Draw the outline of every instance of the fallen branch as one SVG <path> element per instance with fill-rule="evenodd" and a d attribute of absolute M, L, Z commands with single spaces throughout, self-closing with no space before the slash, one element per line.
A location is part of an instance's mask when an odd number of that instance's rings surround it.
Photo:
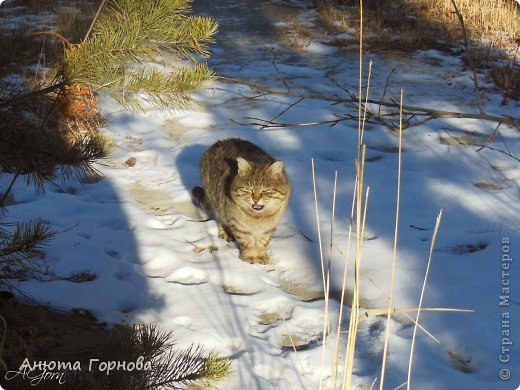
<path fill-rule="evenodd" d="M 506 125 L 520 126 L 520 118 L 509 116 L 501 116 L 485 113 L 457 112 L 414 106 L 403 105 L 403 115 L 407 116 L 422 117 L 428 117 L 428 119 L 447 118 L 470 119 L 484 120 Z M 323 121 L 299 123 L 277 122 L 273 120 L 268 120 L 252 117 L 243 117 L 246 119 L 256 121 L 247 123 L 230 120 L 234 123 L 246 126 L 258 126 L 262 129 L 268 129 L 307 126 L 326 125 L 333 126 L 345 120 L 358 120 L 358 117 L 354 115 L 338 115 L 333 119 Z M 399 103 L 382 101 L 371 99 L 366 100 L 366 102 L 374 105 L 399 109 Z M 357 96 L 347 99 L 334 98 L 334 102 L 339 104 L 343 103 L 356 104 L 359 102 Z M 398 115 L 398 112 L 379 115 L 376 114 L 370 115 L 370 118 L 378 118 L 389 117 Z M 300 103 L 302 98 L 300 98 L 296 103 Z M 275 118 L 279 117 L 278 114 Z"/>
<path fill-rule="evenodd" d="M 520 118 L 509 116 L 499 116 L 486 113 L 477 113 L 457 112 L 412 106 L 403 105 L 403 113 L 408 115 L 425 116 L 430 116 L 433 118 L 453 118 L 474 119 L 485 120 L 503 124 L 506 124 L 518 126 L 520 125 Z M 368 103 L 384 106 L 386 107 L 399 108 L 399 103 L 376 101 L 378 100 L 368 100 Z"/>

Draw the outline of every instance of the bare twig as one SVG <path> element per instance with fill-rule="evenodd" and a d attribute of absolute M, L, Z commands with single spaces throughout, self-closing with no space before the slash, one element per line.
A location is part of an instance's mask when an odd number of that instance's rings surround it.
<path fill-rule="evenodd" d="M 485 112 L 482 102 L 482 96 L 480 90 L 477 71 L 473 61 L 469 61 L 472 71 L 473 75 L 472 79 L 474 84 L 475 89 L 475 93 L 478 107 L 481 114 L 484 114 Z M 450 0 L 453 6 L 456 14 L 459 20 L 459 21 L 463 35 L 464 45 L 466 53 L 470 53 L 469 41 L 467 31 L 465 26 L 464 19 L 454 0 Z"/>
<path fill-rule="evenodd" d="M 7 366 L 2 356 L 5 341 L 7 334 L 7 324 L 3 316 L 0 315 L 0 319 L 3 325 L 4 330 L 3 333 L 0 343 L 0 366 L 6 371 L 8 370 Z"/>
<path fill-rule="evenodd" d="M 277 65 L 276 60 L 276 56 L 274 56 L 272 63 L 275 69 L 278 74 L 280 79 L 283 83 L 287 89 L 288 92 L 292 92 L 291 88 L 289 84 L 292 83 L 287 78 L 283 76 Z"/>
<path fill-rule="evenodd" d="M 302 98 L 301 96 L 298 100 L 291 104 L 286 108 L 279 113 L 270 120 L 269 123 L 271 123 L 278 118 L 298 104 L 304 100 L 303 96 Z"/>
<path fill-rule="evenodd" d="M 20 174 L 20 172 L 16 172 L 16 173 L 13 177 L 7 189 L 3 195 L 2 193 L 2 197 L 0 200 L 0 209 L 4 207 L 4 203 L 12 189 L 13 186 Z"/>
<path fill-rule="evenodd" d="M 300 229 L 296 226 L 290 225 L 292 224 L 287 224 L 288 227 L 293 230 L 299 233 L 306 241 L 310 242 L 314 242 L 314 240 L 312 239 Z"/>
<path fill-rule="evenodd" d="M 91 23 L 87 32 L 82 42 L 85 42 L 88 38 L 93 29 L 94 26 L 100 15 L 102 10 L 106 4 L 107 0 L 103 0 L 98 9 L 95 16 Z"/>
<path fill-rule="evenodd" d="M 431 242 L 430 247 L 428 260 L 422 287 L 420 295 L 418 308 L 414 322 L 415 324 L 412 337 L 411 349 L 410 354 L 408 367 L 407 386 L 407 390 L 410 390 L 411 386 L 411 377 L 412 367 L 415 345 L 416 336 L 419 322 L 420 315 L 423 310 L 422 306 L 429 274 L 433 251 L 439 227 L 442 217 L 442 208 L 437 215 L 435 228 L 433 233 Z"/>
<path fill-rule="evenodd" d="M 511 116 L 499 116 L 482 112 L 477 113 L 465 112 L 458 112 L 434 109 L 415 106 L 403 105 L 403 116 L 426 117 L 427 120 L 442 118 L 473 119 L 490 121 L 500 124 L 504 124 L 516 126 L 520 126 L 520 118 Z M 275 122 L 274 121 L 251 117 L 245 117 L 243 118 L 258 121 L 251 123 L 242 123 L 235 120 L 230 120 L 234 123 L 246 126 L 258 126 L 264 129 L 271 128 L 281 128 L 307 126 L 326 125 L 334 125 L 346 120 L 358 120 L 359 118 L 354 115 L 336 115 L 338 119 L 331 119 L 323 121 L 297 123 Z M 371 99 L 364 101 L 369 104 L 399 109 L 399 103 L 395 102 L 387 102 Z M 351 103 L 358 104 L 359 98 L 355 97 L 350 99 L 334 99 L 336 103 Z M 393 113 L 383 114 L 385 117 L 398 116 L 398 112 Z M 371 119 L 379 116 L 370 114 Z"/>
<path fill-rule="evenodd" d="M 390 81 L 391 77 L 396 70 L 396 68 L 393 68 L 389 74 L 386 80 L 382 95 L 380 100 L 383 101 L 386 95 L 388 86 Z M 381 108 L 382 106 L 380 104 L 378 114 L 381 114 Z"/>
<path fill-rule="evenodd" d="M 37 96 L 49 94 L 55 92 L 59 92 L 67 84 L 63 81 L 57 81 L 56 83 L 52 84 L 47 87 L 28 92 L 23 93 L 6 100 L 0 102 L 0 108 L 4 107 L 8 107 L 17 104 L 27 100 L 33 101 Z"/>
<path fill-rule="evenodd" d="M 486 146 L 494 142 L 498 134 L 498 130 L 501 124 L 502 123 L 498 123 L 497 127 L 495 129 L 485 142 L 483 146 L 482 146 L 476 151 L 479 152 Z"/>
<path fill-rule="evenodd" d="M 393 307 L 393 297 L 396 269 L 397 271 L 397 249 L 399 225 L 400 198 L 401 190 L 402 157 L 402 132 L 403 128 L 402 123 L 403 118 L 402 114 L 403 96 L 403 90 L 401 90 L 400 103 L 401 108 L 400 111 L 399 136 L 399 143 L 397 185 L 397 190 L 396 209 L 394 234 L 393 249 L 392 266 L 390 286 L 388 301 L 388 309 L 386 319 L 386 325 L 384 341 L 383 356 L 381 372 L 380 389 L 383 390 L 384 381 L 386 372 L 386 359 L 388 351 L 388 347 L 390 328 L 391 311 Z"/>
<path fill-rule="evenodd" d="M 496 148 L 483 144 L 474 144 L 474 146 L 478 146 L 479 148 L 478 152 L 479 151 L 484 148 L 491 150 L 496 151 L 505 155 L 514 160 L 518 162 L 520 162 L 520 158 L 517 157 L 512 154 L 508 150 L 507 152 L 500 149 Z"/>

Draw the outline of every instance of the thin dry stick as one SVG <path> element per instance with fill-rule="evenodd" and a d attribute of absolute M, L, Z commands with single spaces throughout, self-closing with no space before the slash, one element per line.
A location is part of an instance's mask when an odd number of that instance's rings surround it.
<path fill-rule="evenodd" d="M 380 101 L 383 101 L 386 95 L 388 86 L 390 81 L 391 77 L 396 70 L 396 68 L 393 68 L 389 74 L 386 80 L 382 95 Z M 379 106 L 378 111 L 378 115 L 382 114 L 381 113 L 381 106 Z"/>
<path fill-rule="evenodd" d="M 4 360 L 3 359 L 3 355 L 2 357 L 4 345 L 7 333 L 7 324 L 3 316 L 0 315 L 0 319 L 3 325 L 4 329 L 4 330 L 0 343 L 0 366 L 6 371 L 8 370 L 7 366 Z"/>
<path fill-rule="evenodd" d="M 354 269 L 354 285 L 353 302 L 351 306 L 351 316 L 349 326 L 349 335 L 347 345 L 347 350 L 345 362 L 343 384 L 343 389 L 351 389 L 351 384 L 354 360 L 357 335 L 360 318 L 359 313 L 360 305 L 359 303 L 360 279 L 359 275 L 361 266 L 361 252 L 366 219 L 367 206 L 370 189 L 368 186 L 367 189 L 364 201 L 362 218 L 358 223 L 356 243 L 356 255 Z M 364 162 L 365 156 L 365 148 L 363 146 L 362 156 Z M 364 171 L 364 164 L 362 168 Z"/>
<path fill-rule="evenodd" d="M 393 252 L 391 276 L 388 303 L 388 309 L 386 321 L 386 326 L 384 342 L 383 357 L 381 371 L 380 390 L 383 390 L 386 366 L 386 361 L 388 350 L 388 344 L 390 329 L 391 312 L 393 303 L 393 296 L 395 279 L 395 275 L 397 267 L 397 249 L 398 235 L 399 219 L 400 203 L 401 181 L 402 157 L 402 117 L 403 90 L 401 90 L 400 102 L 401 104 L 399 130 L 398 163 L 397 188 L 396 210 L 394 236 Z"/>
<path fill-rule="evenodd" d="M 343 389 L 351 389 L 351 384 L 358 326 L 359 322 L 359 309 L 360 275 L 361 261 L 364 227 L 366 220 L 366 213 L 369 190 L 367 187 L 365 201 L 363 204 L 363 197 L 358 188 L 363 188 L 363 181 L 364 163 L 366 147 L 363 144 L 361 155 L 361 163 L 357 165 L 361 168 L 359 168 L 358 177 L 359 177 L 356 206 L 357 221 L 356 228 L 356 244 L 354 268 L 354 285 L 349 326 L 349 334 L 347 342 L 347 347 L 344 368 L 343 385 Z"/>
<path fill-rule="evenodd" d="M 295 353 L 296 359 L 298 362 L 302 375 L 306 382 L 308 382 L 308 378 L 305 376 L 305 372 L 301 359 L 299 358 L 298 351 L 295 344 L 291 333 L 288 328 L 286 321 L 286 319 L 282 317 L 282 321 L 284 325 L 286 332 L 289 337 L 291 344 L 292 347 Z M 310 389 L 309 383 L 307 383 L 308 388 Z"/>
<path fill-rule="evenodd" d="M 376 383 L 378 378 L 377 377 L 375 378 L 374 379 L 370 387 L 370 390 L 372 390 L 374 387 Z"/>
<path fill-rule="evenodd" d="M 417 324 L 418 327 L 426 334 L 438 344 L 440 345 L 441 344 L 439 340 L 436 337 L 420 324 Z M 402 314 L 411 321 L 415 326 L 415 321 L 409 314 L 405 313 Z"/>
<path fill-rule="evenodd" d="M 87 40 L 91 33 L 96 22 L 100 15 L 102 10 L 106 4 L 107 0 L 103 0 L 98 9 L 95 16 L 91 23 L 87 32 L 82 42 L 84 42 Z"/>
<path fill-rule="evenodd" d="M 352 377 L 353 363 L 355 353 L 355 349 L 359 311 L 359 271 L 361 256 L 362 237 L 361 232 L 361 226 L 362 202 L 364 171 L 364 154 L 365 148 L 362 143 L 364 126 L 364 120 L 366 117 L 366 103 L 363 110 L 362 101 L 363 81 L 363 0 L 360 0 L 360 17 L 359 40 L 360 44 L 359 53 L 359 79 L 358 124 L 358 142 L 357 146 L 358 150 L 356 165 L 357 169 L 356 204 L 356 244 L 354 268 L 354 282 L 353 301 L 351 307 L 351 314 L 349 324 L 349 333 L 345 358 L 343 381 L 343 389 L 350 390 Z"/>
<path fill-rule="evenodd" d="M 387 309 L 370 309 L 360 315 L 360 320 L 371 317 L 387 315 Z M 416 308 L 392 308 L 392 314 L 397 313 L 401 314 L 408 318 L 411 322 L 415 324 L 415 320 L 407 313 L 412 312 L 416 312 L 420 309 Z M 419 310 L 424 311 L 435 312 L 439 311 L 446 312 L 475 312 L 471 309 L 444 308 L 422 308 Z M 440 341 L 436 338 L 420 324 L 416 324 L 420 329 L 436 342 L 440 345 Z"/>
<path fill-rule="evenodd" d="M 336 202 L 337 188 L 338 175 L 338 171 L 335 171 L 334 180 L 333 190 L 332 205 L 331 218 L 330 231 L 329 250 L 327 264 L 327 284 L 326 288 L 327 292 L 327 299 L 330 294 L 330 282 L 331 264 L 333 248 L 333 239 L 335 219 Z M 328 335 L 331 335 L 330 323 L 329 321 Z"/>
<path fill-rule="evenodd" d="M 366 109 L 368 101 L 370 86 L 371 75 L 372 67 L 372 61 L 370 61 L 369 64 L 369 68 L 367 81 L 367 85 L 365 101 L 365 108 L 363 111 L 363 116 L 362 127 L 360 137 L 360 141 L 362 145 L 363 142 L 364 132 L 367 119 L 367 112 L 368 110 Z"/>
<path fill-rule="evenodd" d="M 321 357 L 320 380 L 320 387 L 321 389 L 323 375 L 327 337 L 330 337 L 331 333 L 330 325 L 329 312 L 330 279 L 331 260 L 333 244 L 333 237 L 335 218 L 336 195 L 337 189 L 337 183 L 338 173 L 336 170 L 335 172 L 333 193 L 332 206 L 332 210 L 330 230 L 330 240 L 328 257 L 327 264 L 326 275 L 325 298 L 325 309 L 323 333 L 322 353 Z"/>
<path fill-rule="evenodd" d="M 2 197 L 0 200 L 0 208 L 4 207 L 4 203 L 11 191 L 15 182 L 20 175 L 20 171 L 17 171 L 15 175 L 13 177 L 8 187 L 2 196 Z"/>
<path fill-rule="evenodd" d="M 325 304 L 323 326 L 324 324 L 323 335 L 323 341 L 321 362 L 320 369 L 320 380 L 319 389 L 321 390 L 323 385 L 324 353 L 325 346 L 327 337 L 327 330 L 329 327 L 329 320 L 328 313 L 329 309 L 328 304 L 328 294 L 329 292 L 327 288 L 328 280 L 328 276 L 326 276 L 323 251 L 321 230 L 319 212 L 318 200 L 316 184 L 316 180 L 314 159 L 311 159 L 312 175 L 314 196 L 316 220 L 320 258 L 322 277 L 322 281 L 324 290 Z"/>
<path fill-rule="evenodd" d="M 312 178 L 313 182 L 314 199 L 315 205 L 315 210 L 317 229 L 320 258 L 322 269 L 322 276 L 323 280 L 324 292 L 326 292 L 325 289 L 326 284 L 325 281 L 325 275 L 324 260 L 322 243 L 322 239 L 320 223 L 319 211 L 317 191 L 316 185 L 315 166 L 314 159 L 311 159 Z"/>
<path fill-rule="evenodd" d="M 470 65 L 472 69 L 473 77 L 472 77 L 474 84 L 478 108 L 480 113 L 484 115 L 485 111 L 483 107 L 482 98 L 479 85 L 477 71 L 474 64 L 472 60 L 470 60 Z M 467 31 L 465 25 L 463 16 L 457 6 L 455 0 L 451 0 L 452 6 L 453 4 L 454 9 L 459 21 L 463 35 L 464 45 L 465 49 L 468 54 L 470 53 L 469 43 Z"/>
<path fill-rule="evenodd" d="M 416 117 L 427 117 L 430 119 L 449 118 L 462 119 L 472 119 L 483 120 L 515 126 L 520 126 L 520 118 L 512 116 L 501 116 L 485 113 L 458 112 L 434 109 L 416 106 L 403 105 L 404 115 Z M 355 119 L 353 115 L 347 115 L 341 116 L 337 115 L 334 119 L 319 121 L 298 123 L 300 122 L 271 122 L 262 118 L 252 117 L 243 117 L 258 122 L 241 122 L 230 120 L 234 123 L 244 126 L 258 126 L 262 129 L 268 129 L 272 130 L 290 127 L 301 127 L 323 125 L 333 126 L 343 121 Z M 366 102 L 374 105 L 400 109 L 399 103 L 393 102 L 383 102 L 369 98 Z M 338 104 L 341 103 L 354 103 L 358 104 L 358 98 L 354 99 L 342 99 L 338 98 L 330 99 L 323 97 L 322 100 L 328 100 Z M 384 116 L 389 117 L 393 115 L 397 115 L 397 113 L 389 113 Z M 379 117 L 370 114 L 370 117 Z"/>
<path fill-rule="evenodd" d="M 353 199 L 351 209 L 349 227 L 348 232 L 347 247 L 345 255 L 344 268 L 341 293 L 337 332 L 333 367 L 332 384 L 331 389 L 336 389 L 337 377 L 337 372 L 339 356 L 340 339 L 341 329 L 341 325 L 343 317 L 343 312 L 346 288 L 346 284 L 348 272 L 348 267 L 350 248 L 352 233 L 352 223 L 354 219 L 354 209 L 356 202 L 357 187 L 358 181 L 356 177 Z"/>
<path fill-rule="evenodd" d="M 416 313 L 415 324 L 412 339 L 410 355 L 408 368 L 407 385 L 407 390 L 410 390 L 411 386 L 411 375 L 415 343 L 420 314 L 428 277 L 434 247 L 440 223 L 442 216 L 442 208 L 437 217 L 429 252 L 429 256 L 420 297 L 417 314 Z"/>
<path fill-rule="evenodd" d="M 495 129 L 492 133 L 486 140 L 483 145 L 476 150 L 476 152 L 479 152 L 485 148 L 485 146 L 486 146 L 492 143 L 496 140 L 497 135 L 499 134 L 498 131 L 501 124 L 502 123 L 498 123 L 497 127 Z"/>
<path fill-rule="evenodd" d="M 407 383 L 408 382 L 405 382 L 403 383 L 394 389 L 394 390 L 398 390 L 405 387 Z"/>
<path fill-rule="evenodd" d="M 359 41 L 360 39 L 359 60 L 359 78 L 358 83 L 359 81 L 358 104 L 358 161 L 360 156 L 361 139 L 362 123 L 362 97 L 363 89 L 362 91 L 363 73 L 363 1 L 361 0 L 359 8 L 360 8 L 360 30 L 359 35 L 360 33 Z"/>

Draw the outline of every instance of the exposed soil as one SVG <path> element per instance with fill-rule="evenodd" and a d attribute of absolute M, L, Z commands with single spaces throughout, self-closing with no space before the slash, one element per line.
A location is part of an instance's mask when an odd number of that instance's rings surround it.
<path fill-rule="evenodd" d="M 95 358 L 112 332 L 102 323 L 98 322 L 90 312 L 78 311 L 70 312 L 60 311 L 54 311 L 46 307 L 24 304 L 14 299 L 0 297 L 0 314 L 5 320 L 7 327 L 6 331 L 1 325 L 1 337 L 5 336 L 5 342 L 1 356 L 6 364 L 8 371 L 18 371 L 25 359 L 29 359 L 30 364 L 40 361 L 80 362 L 88 362 L 90 358 Z M 8 381 L 5 377 L 6 373 L 4 368 L 0 368 L 0 385 L 7 390 L 33 388 L 27 378 L 20 376 Z M 43 381 L 36 388 L 47 388 L 47 386 L 56 386 L 56 382 L 48 382 Z"/>

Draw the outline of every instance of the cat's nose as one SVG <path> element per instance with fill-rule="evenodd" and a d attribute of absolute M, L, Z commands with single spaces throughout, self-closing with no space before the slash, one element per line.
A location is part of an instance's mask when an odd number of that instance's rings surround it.
<path fill-rule="evenodd" d="M 252 193 L 251 197 L 254 203 L 258 203 L 260 201 L 261 197 L 259 193 Z"/>

